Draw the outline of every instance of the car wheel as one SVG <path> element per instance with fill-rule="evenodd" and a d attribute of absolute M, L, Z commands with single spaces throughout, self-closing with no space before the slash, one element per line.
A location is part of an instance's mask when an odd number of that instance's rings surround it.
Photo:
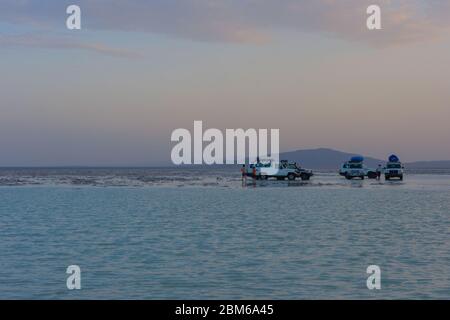
<path fill-rule="evenodd" d="M 287 177 L 289 178 L 287 179 L 291 181 L 295 180 L 296 177 L 295 176 L 293 173 L 289 173 Z"/>

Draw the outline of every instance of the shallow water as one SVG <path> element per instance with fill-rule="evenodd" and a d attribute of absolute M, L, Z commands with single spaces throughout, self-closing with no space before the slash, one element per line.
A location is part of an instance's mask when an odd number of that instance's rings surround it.
<path fill-rule="evenodd" d="M 145 169 L 81 169 L 39 169 L 5 170 L 1 172 L 0 203 L 0 298 L 63 299 L 69 298 L 158 299 L 260 299 L 425 298 L 448 299 L 450 294 L 450 174 L 409 174 L 404 182 L 347 181 L 331 173 L 319 173 L 308 183 L 271 181 L 243 184 L 236 171 Z M 73 264 L 79 265 L 82 271 L 82 290 L 69 291 L 66 287 L 66 267 Z M 382 290 L 369 291 L 366 286 L 366 267 L 373 264 L 380 266 L 382 274 Z"/>

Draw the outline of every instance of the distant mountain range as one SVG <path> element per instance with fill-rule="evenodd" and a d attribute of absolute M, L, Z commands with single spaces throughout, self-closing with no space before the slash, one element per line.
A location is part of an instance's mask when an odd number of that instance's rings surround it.
<path fill-rule="evenodd" d="M 331 149 L 323 148 L 318 149 L 300 150 L 288 152 L 280 153 L 280 159 L 285 159 L 290 161 L 294 161 L 298 163 L 303 167 L 312 169 L 333 170 L 337 170 L 344 162 L 349 160 L 352 156 L 357 156 L 357 154 L 348 153 Z M 368 167 L 377 167 L 379 163 L 384 165 L 385 161 L 374 158 L 368 157 L 364 157 L 365 159 L 364 163 Z"/>
<path fill-rule="evenodd" d="M 450 161 L 446 160 L 448 161 L 421 161 L 409 163 L 406 163 L 405 166 L 409 169 L 450 169 Z"/>
<path fill-rule="evenodd" d="M 359 154 L 348 153 L 326 148 L 320 148 L 316 149 L 302 150 L 280 153 L 280 159 L 284 159 L 298 162 L 303 167 L 312 169 L 331 170 L 337 170 L 344 162 L 349 160 L 352 157 Z M 405 166 L 409 169 L 446 169 L 450 168 L 450 161 L 423 161 L 419 162 L 405 163 Z M 380 164 L 384 165 L 387 161 L 369 157 L 364 157 L 365 159 L 364 163 L 368 167 L 376 168 Z"/>

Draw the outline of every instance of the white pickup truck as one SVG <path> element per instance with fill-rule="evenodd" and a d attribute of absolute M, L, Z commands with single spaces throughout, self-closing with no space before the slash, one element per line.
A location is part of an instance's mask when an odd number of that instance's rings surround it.
<path fill-rule="evenodd" d="M 404 170 L 404 168 L 398 157 L 392 154 L 389 158 L 385 168 L 384 169 L 385 180 L 389 180 L 393 178 L 397 178 L 401 180 L 403 180 Z"/>
<path fill-rule="evenodd" d="M 347 179 L 350 180 L 354 178 L 359 178 L 363 180 L 364 180 L 367 173 L 363 163 L 364 158 L 359 156 L 354 156 L 356 157 L 352 157 L 350 161 L 345 162 L 342 166 L 339 171 L 339 174 L 343 176 Z"/>
<path fill-rule="evenodd" d="M 292 181 L 297 178 L 301 178 L 301 180 L 309 180 L 313 174 L 311 170 L 302 169 L 294 162 L 290 162 L 283 160 L 278 163 L 272 160 L 265 160 L 251 165 L 247 168 L 246 175 L 254 178 L 260 180 L 266 180 L 269 178 L 275 178 L 278 180 L 283 180 L 287 178 L 288 180 Z"/>

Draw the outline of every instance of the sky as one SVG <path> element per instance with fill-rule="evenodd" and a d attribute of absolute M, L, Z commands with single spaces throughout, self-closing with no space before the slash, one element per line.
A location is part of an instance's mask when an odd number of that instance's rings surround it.
<path fill-rule="evenodd" d="M 151 0 L 71 0 L 0 0 L 0 166 L 62 166 L 67 165 L 106 166 L 129 165 L 145 166 L 168 164 L 173 144 L 170 140 L 172 131 L 178 128 L 193 130 L 193 120 L 202 120 L 205 128 L 280 128 L 280 151 L 325 147 L 381 158 L 395 152 L 405 161 L 450 159 L 448 144 L 450 133 L 450 1 L 446 0 Z M 366 7 L 377 3 L 382 9 L 382 30 L 369 31 L 366 27 Z M 72 4 L 80 5 L 82 13 L 82 30 L 66 29 L 66 7 Z"/>

